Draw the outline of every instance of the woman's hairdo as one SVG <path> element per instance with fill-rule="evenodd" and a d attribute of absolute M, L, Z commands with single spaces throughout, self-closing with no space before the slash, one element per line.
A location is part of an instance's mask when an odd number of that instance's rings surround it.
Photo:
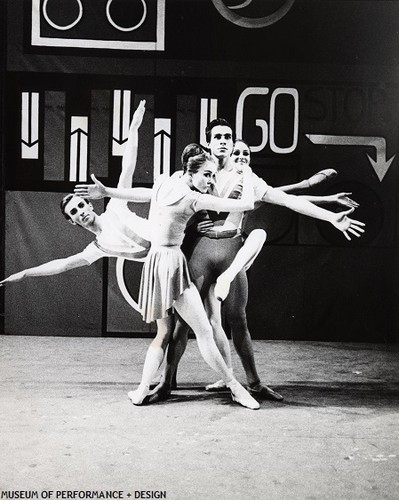
<path fill-rule="evenodd" d="M 203 164 L 209 161 L 213 162 L 214 161 L 211 155 L 205 151 L 201 152 L 201 153 L 191 157 L 188 160 L 186 168 L 186 171 L 190 173 L 196 173 L 200 169 Z"/>
<path fill-rule="evenodd" d="M 183 151 L 181 157 L 181 162 L 184 173 L 187 169 L 187 165 L 190 158 L 200 155 L 205 152 L 209 154 L 209 149 L 199 144 L 195 143 L 191 143 L 186 146 Z"/>

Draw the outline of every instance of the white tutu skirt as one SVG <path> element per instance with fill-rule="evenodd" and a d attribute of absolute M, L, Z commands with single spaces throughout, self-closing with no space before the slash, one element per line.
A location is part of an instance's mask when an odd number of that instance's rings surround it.
<path fill-rule="evenodd" d="M 155 320 L 168 316 L 175 301 L 191 283 L 187 262 L 185 257 L 179 247 L 158 247 L 151 248 L 144 263 L 142 271 L 138 304 L 142 315 L 145 322 L 149 323 Z"/>

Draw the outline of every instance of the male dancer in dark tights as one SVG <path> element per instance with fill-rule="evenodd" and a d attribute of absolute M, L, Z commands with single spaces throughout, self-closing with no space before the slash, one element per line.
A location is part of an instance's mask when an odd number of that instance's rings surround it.
<path fill-rule="evenodd" d="M 244 213 L 233 216 L 223 213 L 209 213 L 209 230 L 202 222 L 201 232 L 196 232 L 198 220 L 191 224 L 192 231 L 188 230 L 190 241 L 184 245 L 189 264 L 190 274 L 205 302 L 211 287 L 216 281 L 219 275 L 227 269 L 243 244 L 241 231 Z M 245 270 L 241 270 L 230 286 L 230 292 L 223 303 L 226 320 L 230 328 L 232 339 L 245 371 L 247 379 L 249 391 L 254 398 L 281 401 L 283 397 L 261 382 L 256 367 L 252 342 L 247 324 L 246 309 L 248 298 L 248 282 Z M 226 120 L 218 119 L 211 121 L 206 130 L 206 137 L 210 151 L 218 163 L 218 169 L 213 194 L 222 197 L 239 197 L 241 188 L 241 176 L 230 160 L 235 140 L 233 130 Z M 186 346 L 189 328 L 178 319 L 173 337 L 168 349 L 167 365 L 162 380 L 149 397 L 149 402 L 156 402 L 167 398 L 170 393 L 173 375 Z M 300 213 L 313 216 L 312 204 L 302 197 L 288 195 L 282 191 L 268 186 L 265 181 L 254 175 L 255 200 L 284 206 Z M 223 385 L 218 382 L 209 389 L 222 389 Z"/>

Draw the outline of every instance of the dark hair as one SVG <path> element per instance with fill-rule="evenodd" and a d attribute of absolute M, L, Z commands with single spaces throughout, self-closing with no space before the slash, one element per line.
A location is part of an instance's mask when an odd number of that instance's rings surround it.
<path fill-rule="evenodd" d="M 244 144 L 248 149 L 251 153 L 251 149 L 248 143 L 241 138 L 236 138 L 234 142 L 235 142 L 235 144 L 238 142 L 240 142 Z"/>
<path fill-rule="evenodd" d="M 206 139 L 207 143 L 209 143 L 211 139 L 211 133 L 213 128 L 217 126 L 225 126 L 230 128 L 232 132 L 232 138 L 234 143 L 236 139 L 235 136 L 235 132 L 234 132 L 232 127 L 228 121 L 222 118 L 218 118 L 213 120 L 208 124 L 208 125 L 205 130 Z"/>
<path fill-rule="evenodd" d="M 195 143 L 189 143 L 184 149 L 181 155 L 181 163 L 184 173 L 187 169 L 187 165 L 188 161 L 191 157 L 196 156 L 202 154 L 205 150 L 205 148 L 199 144 Z"/>
<path fill-rule="evenodd" d="M 62 213 L 67 220 L 71 220 L 70 216 L 66 214 L 66 206 L 74 196 L 80 198 L 79 196 L 72 193 L 70 193 L 65 196 L 62 199 L 60 203 L 60 208 Z M 90 203 L 89 200 L 85 198 L 81 198 L 82 199 L 88 204 Z"/>
<path fill-rule="evenodd" d="M 207 162 L 208 161 L 214 162 L 212 156 L 208 153 L 204 151 L 203 152 L 197 155 L 190 157 L 187 162 L 186 168 L 186 172 L 191 173 L 197 173 L 203 164 Z"/>

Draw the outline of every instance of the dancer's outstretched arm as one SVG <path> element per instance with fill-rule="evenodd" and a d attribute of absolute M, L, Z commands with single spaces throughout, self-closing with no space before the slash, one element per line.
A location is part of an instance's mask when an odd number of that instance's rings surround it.
<path fill-rule="evenodd" d="M 113 197 L 139 203 L 143 203 L 150 202 L 152 190 L 149 188 L 142 188 L 138 187 L 134 188 L 130 187 L 126 188 L 111 188 L 107 187 L 96 178 L 94 174 L 91 174 L 91 178 L 95 184 L 79 184 L 75 186 L 74 193 L 82 198 L 95 199 L 101 199 L 107 197 Z"/>
<path fill-rule="evenodd" d="M 53 260 L 38 266 L 26 269 L 11 275 L 0 282 L 0 286 L 4 285 L 8 283 L 17 282 L 29 277 L 36 277 L 54 275 L 68 271 L 72 269 L 85 266 L 90 265 L 88 261 L 83 258 L 81 253 L 79 253 L 66 258 Z"/>
<path fill-rule="evenodd" d="M 196 206 L 196 211 L 207 210 L 231 212 L 240 212 L 254 209 L 254 197 L 252 175 L 252 171 L 248 166 L 243 173 L 243 188 L 241 200 L 219 198 L 206 194 L 202 194 L 198 199 Z M 152 189 L 146 188 L 111 188 L 104 185 L 96 178 L 94 174 L 90 174 L 94 184 L 89 185 L 85 184 L 77 184 L 74 190 L 75 194 L 84 198 L 95 199 L 100 199 L 106 197 L 110 197 L 137 202 L 150 202 Z"/>
<path fill-rule="evenodd" d="M 350 240 L 352 235 L 359 237 L 364 231 L 365 224 L 359 221 L 349 218 L 348 215 L 354 211 L 353 207 L 350 209 L 339 213 L 335 213 L 317 206 L 302 197 L 293 195 L 289 195 L 275 188 L 269 188 L 263 197 L 262 201 L 286 207 L 298 213 L 329 222 L 342 232 L 347 239 Z"/>
<path fill-rule="evenodd" d="M 341 207 L 346 208 L 357 208 L 361 205 L 349 197 L 353 193 L 347 192 L 341 192 L 333 194 L 321 196 L 305 195 L 298 195 L 298 196 L 311 202 L 317 205 L 325 205 L 334 204 Z"/>
<path fill-rule="evenodd" d="M 128 137 L 125 147 L 125 149 L 122 160 L 122 167 L 118 185 L 119 188 L 130 188 L 132 185 L 133 177 L 136 167 L 138 147 L 138 131 L 144 118 L 146 100 L 141 100 L 134 114 L 130 125 Z"/>
<path fill-rule="evenodd" d="M 132 190 L 132 197 L 129 201 L 142 202 L 149 202 L 151 198 L 151 190 L 147 188 L 132 188 L 133 177 L 136 167 L 138 147 L 138 131 L 143 119 L 145 111 L 145 100 L 142 100 L 134 113 L 130 127 L 124 154 L 122 160 L 122 168 L 118 183 L 118 188 Z M 83 184 L 76 185 L 74 191 L 75 194 L 84 198 L 95 199 L 100 199 L 108 196 L 106 192 L 107 188 L 96 178 L 94 174 L 91 174 L 91 178 L 95 183 L 91 185 Z"/>
<path fill-rule="evenodd" d="M 349 197 L 352 193 L 343 192 L 330 195 L 321 196 L 305 195 L 302 194 L 305 191 L 321 184 L 337 175 L 337 171 L 333 169 L 326 169 L 320 171 L 313 175 L 309 179 L 305 179 L 297 183 L 282 186 L 278 186 L 275 188 L 288 194 L 295 194 L 299 193 L 307 200 L 317 205 L 334 204 L 347 208 L 352 208 L 350 207 L 358 208 L 360 205 Z"/>
<path fill-rule="evenodd" d="M 196 203 L 196 211 L 206 210 L 210 210 L 218 212 L 241 212 L 254 209 L 254 197 L 253 174 L 251 168 L 246 166 L 243 170 L 243 186 L 241 199 L 220 198 L 207 194 L 202 194 L 198 199 Z"/>

